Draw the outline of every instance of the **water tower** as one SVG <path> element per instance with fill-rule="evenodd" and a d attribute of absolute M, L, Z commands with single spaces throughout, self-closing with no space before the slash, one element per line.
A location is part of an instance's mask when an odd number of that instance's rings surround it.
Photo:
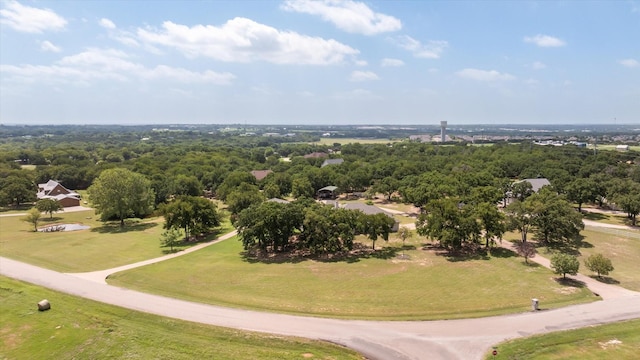
<path fill-rule="evenodd" d="M 447 121 L 442 121 L 440 122 L 441 128 L 441 142 L 445 142 L 446 140 L 446 133 Z"/>

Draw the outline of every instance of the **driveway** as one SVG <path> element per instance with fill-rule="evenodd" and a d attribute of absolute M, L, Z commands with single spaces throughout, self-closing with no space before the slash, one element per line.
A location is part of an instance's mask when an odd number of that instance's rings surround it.
<path fill-rule="evenodd" d="M 553 331 L 587 326 L 629 319 L 640 318 L 640 294 L 634 292 L 596 302 L 557 309 L 486 318 L 439 321 L 396 322 L 341 320 L 306 317 L 233 309 L 191 302 L 125 289 L 38 267 L 6 258 L 0 257 L 0 274 L 77 296 L 131 309 L 168 317 L 238 329 L 324 340 L 338 343 L 358 351 L 372 360 L 407 359 L 479 359 L 493 345 L 503 340 Z"/>

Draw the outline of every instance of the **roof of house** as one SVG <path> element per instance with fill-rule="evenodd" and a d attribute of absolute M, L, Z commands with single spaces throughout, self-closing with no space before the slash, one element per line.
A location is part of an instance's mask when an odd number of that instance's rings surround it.
<path fill-rule="evenodd" d="M 530 183 L 532 186 L 532 190 L 537 193 L 539 189 L 545 186 L 547 186 L 551 185 L 548 179 L 544 178 L 532 178 L 530 179 L 525 179 L 518 181 L 514 182 L 516 183 L 525 181 Z"/>
<path fill-rule="evenodd" d="M 318 190 L 318 192 L 321 191 L 328 191 L 332 192 L 338 189 L 338 187 L 336 186 L 328 186 L 324 187 Z"/>
<path fill-rule="evenodd" d="M 270 198 L 272 199 L 268 199 L 267 201 L 272 202 L 282 203 L 286 204 L 290 203 L 290 201 L 278 198 Z"/>
<path fill-rule="evenodd" d="M 392 214 L 384 210 L 373 205 L 369 205 L 361 203 L 348 203 L 343 206 L 343 208 L 350 210 L 358 210 L 368 215 L 374 215 L 379 213 L 383 213 L 388 216 L 393 218 Z"/>
<path fill-rule="evenodd" d="M 323 152 L 312 152 L 314 153 L 307 154 L 302 157 L 307 158 L 321 158 L 326 157 L 329 155 Z"/>
<path fill-rule="evenodd" d="M 321 166 L 322 167 L 329 165 L 336 165 L 341 164 L 345 161 L 341 158 L 337 158 L 337 159 L 325 159 Z"/>
<path fill-rule="evenodd" d="M 71 197 L 80 198 L 79 194 L 66 188 L 58 182 L 50 179 L 47 183 L 38 184 L 39 192 L 38 190 L 37 197 L 38 199 L 49 198 L 55 198 L 57 201 L 57 197 L 61 196 L 66 197 Z M 62 188 L 66 193 L 55 194 L 55 196 L 51 195 L 51 191 L 58 187 Z"/>
<path fill-rule="evenodd" d="M 274 171 L 271 170 L 255 170 L 251 171 L 251 173 L 256 179 L 257 180 L 259 181 L 263 179 L 268 175 Z"/>

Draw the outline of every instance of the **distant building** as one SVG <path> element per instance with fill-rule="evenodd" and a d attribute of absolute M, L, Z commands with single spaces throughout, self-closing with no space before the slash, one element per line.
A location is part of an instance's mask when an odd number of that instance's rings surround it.
<path fill-rule="evenodd" d="M 323 167 L 331 165 L 338 165 L 343 163 L 344 161 L 343 159 L 339 158 L 335 159 L 328 159 L 324 161 L 321 165 L 321 167 Z"/>
<path fill-rule="evenodd" d="M 312 152 L 314 153 L 307 154 L 302 157 L 306 158 L 323 158 L 328 156 L 328 154 L 323 152 Z"/>
<path fill-rule="evenodd" d="M 629 145 L 617 145 L 616 148 L 617 151 L 628 151 L 629 149 Z"/>
<path fill-rule="evenodd" d="M 335 186 L 326 186 L 326 187 L 319 189 L 316 194 L 319 199 L 336 199 L 337 195 L 337 189 L 339 189 Z"/>
<path fill-rule="evenodd" d="M 391 231 L 396 232 L 399 228 L 399 222 L 394 218 L 392 214 L 380 208 L 373 205 L 369 205 L 361 203 L 348 203 L 343 206 L 344 209 L 360 211 L 365 214 L 370 215 L 374 215 L 379 213 L 383 213 L 391 218 L 395 221 Z"/>
<path fill-rule="evenodd" d="M 81 195 L 64 187 L 58 181 L 50 180 L 46 183 L 38 184 L 38 193 L 36 194 L 38 199 L 52 199 L 57 201 L 60 205 L 64 207 L 80 206 Z"/>
<path fill-rule="evenodd" d="M 534 192 L 538 192 L 542 187 L 551 185 L 548 179 L 544 178 L 532 178 L 530 179 L 525 179 L 518 181 L 514 182 L 514 184 L 516 183 L 523 182 L 527 182 L 531 184 L 532 186 L 532 191 Z"/>
<path fill-rule="evenodd" d="M 251 173 L 256 179 L 257 181 L 261 181 L 262 180 L 271 173 L 274 172 L 271 170 L 255 170 L 251 171 Z"/>

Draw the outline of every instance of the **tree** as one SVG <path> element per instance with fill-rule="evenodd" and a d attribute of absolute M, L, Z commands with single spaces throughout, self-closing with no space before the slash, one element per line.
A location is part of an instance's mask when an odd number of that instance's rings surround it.
<path fill-rule="evenodd" d="M 32 202 L 36 200 L 36 195 L 37 189 L 30 180 L 30 179 L 24 176 L 11 175 L 4 179 L 0 179 L 0 205 L 9 205 L 14 204 L 18 206 L 23 203 Z"/>
<path fill-rule="evenodd" d="M 530 204 L 531 203 L 517 200 L 507 206 L 506 210 L 507 220 L 507 230 L 518 230 L 521 234 L 521 242 L 527 242 L 527 235 L 532 226 L 534 218 L 533 217 L 533 209 Z"/>
<path fill-rule="evenodd" d="M 269 183 L 265 185 L 264 184 L 263 193 L 263 194 L 266 199 L 279 198 L 281 197 L 280 188 L 274 183 Z"/>
<path fill-rule="evenodd" d="M 378 237 L 382 237 L 385 241 L 388 241 L 388 237 L 395 222 L 394 219 L 383 213 L 379 213 L 371 215 L 363 214 L 359 217 L 358 221 L 360 225 L 361 233 L 365 234 L 372 242 L 372 249 L 375 250 L 375 243 Z"/>
<path fill-rule="evenodd" d="M 264 200 L 264 196 L 256 185 L 249 184 L 247 183 L 243 183 L 237 187 L 227 195 L 226 202 L 228 206 L 228 210 L 234 215 L 254 204 L 260 203 Z"/>
<path fill-rule="evenodd" d="M 558 253 L 553 255 L 550 261 L 550 265 L 556 274 L 562 274 L 565 279 L 567 274 L 576 275 L 579 269 L 580 264 L 577 257 L 567 254 L 562 253 Z"/>
<path fill-rule="evenodd" d="M 244 249 L 247 250 L 257 245 L 262 250 L 284 251 L 289 244 L 289 239 L 301 227 L 304 217 L 304 206 L 296 202 L 287 204 L 275 202 L 263 202 L 249 207 L 239 213 L 234 225 L 238 230 L 239 237 L 243 244 Z"/>
<path fill-rule="evenodd" d="M 52 218 L 52 214 L 59 211 L 63 209 L 63 206 L 57 201 L 53 199 L 47 198 L 39 200 L 36 204 L 36 208 L 41 212 L 47 213 L 50 214 L 50 218 Z"/>
<path fill-rule="evenodd" d="M 175 178 L 174 183 L 174 187 L 175 195 L 201 196 L 203 192 L 203 187 L 199 180 L 194 176 L 189 176 L 180 174 Z"/>
<path fill-rule="evenodd" d="M 527 181 L 520 181 L 513 184 L 512 185 L 512 193 L 514 198 L 520 201 L 524 201 L 525 199 L 533 194 L 533 188 L 531 183 Z"/>
<path fill-rule="evenodd" d="M 473 206 L 460 203 L 458 199 L 454 198 L 445 198 L 429 202 L 426 207 L 426 212 L 420 215 L 416 224 L 418 234 L 438 240 L 441 245 L 448 248 L 460 249 L 463 243 L 470 242 L 476 242 L 480 238 L 481 228 L 475 217 Z"/>
<path fill-rule="evenodd" d="M 151 187 L 151 183 L 142 175 L 123 168 L 116 168 L 103 171 L 88 190 L 89 196 L 96 210 L 96 213 L 101 215 L 101 220 L 104 221 L 114 218 L 120 220 L 120 226 L 124 226 L 124 219 L 133 216 L 143 216 L 152 212 L 154 207 L 155 195 Z"/>
<path fill-rule="evenodd" d="M 528 242 L 523 242 L 521 241 L 517 243 L 516 248 L 517 253 L 521 256 L 525 258 L 525 263 L 528 263 L 528 258 L 532 258 L 537 253 L 536 249 L 534 245 Z"/>
<path fill-rule="evenodd" d="M 400 228 L 397 233 L 397 236 L 402 240 L 403 248 L 404 248 L 406 240 L 412 238 L 413 236 L 413 234 L 411 230 L 406 227 L 400 227 Z"/>
<path fill-rule="evenodd" d="M 220 218 L 214 203 L 204 198 L 188 196 L 182 196 L 163 206 L 161 210 L 165 218 L 165 229 L 180 228 L 184 230 L 186 241 L 193 234 L 206 233 L 212 228 L 220 225 Z"/>
<path fill-rule="evenodd" d="M 392 177 L 386 177 L 374 183 L 373 187 L 374 191 L 381 193 L 385 195 L 388 201 L 390 201 L 392 196 L 394 192 L 398 190 L 400 183 L 398 180 Z"/>
<path fill-rule="evenodd" d="M 161 246 L 166 247 L 166 246 L 170 246 L 170 251 L 173 252 L 173 248 L 177 243 L 180 236 L 179 230 L 175 228 L 172 228 L 165 231 L 161 234 Z"/>
<path fill-rule="evenodd" d="M 291 192 L 293 197 L 296 198 L 307 197 L 312 198 L 315 196 L 315 192 L 310 181 L 309 181 L 307 177 L 303 176 L 295 176 L 292 181 L 292 190 Z"/>
<path fill-rule="evenodd" d="M 576 211 L 571 204 L 565 199 L 563 195 L 559 195 L 543 187 L 538 194 L 537 193 L 528 198 L 525 202 L 530 202 L 533 210 L 532 215 L 532 223 L 535 227 L 535 233 L 538 239 L 543 241 L 546 245 L 552 242 L 569 242 L 576 238 L 584 227 L 581 213 Z"/>
<path fill-rule="evenodd" d="M 595 201 L 596 197 L 597 197 L 595 185 L 590 179 L 578 178 L 571 182 L 566 186 L 567 198 L 572 201 L 578 204 L 578 211 L 582 212 L 581 211 L 582 204 L 588 202 Z"/>
<path fill-rule="evenodd" d="M 599 279 L 603 275 L 607 275 L 614 270 L 611 260 L 607 258 L 601 253 L 597 253 L 591 255 L 585 259 L 584 263 L 587 268 L 591 271 L 596 272 Z"/>
<path fill-rule="evenodd" d="M 640 214 L 640 193 L 620 195 L 615 198 L 615 202 L 621 209 L 627 213 L 627 217 L 631 220 L 632 226 L 636 226 L 637 220 L 637 215 Z M 640 191 L 640 186 L 638 186 L 638 190 Z"/>
<path fill-rule="evenodd" d="M 495 238 L 500 239 L 501 240 L 506 230 L 505 215 L 497 209 L 495 205 L 491 203 L 481 203 L 476 206 L 475 212 L 483 231 L 483 235 L 485 239 L 485 245 L 487 248 L 493 243 Z"/>
<path fill-rule="evenodd" d="M 26 216 L 21 219 L 21 220 L 29 223 L 33 225 L 34 227 L 34 232 L 37 232 L 38 228 L 38 224 L 41 218 L 41 212 L 36 208 L 32 208 L 27 212 Z"/>

